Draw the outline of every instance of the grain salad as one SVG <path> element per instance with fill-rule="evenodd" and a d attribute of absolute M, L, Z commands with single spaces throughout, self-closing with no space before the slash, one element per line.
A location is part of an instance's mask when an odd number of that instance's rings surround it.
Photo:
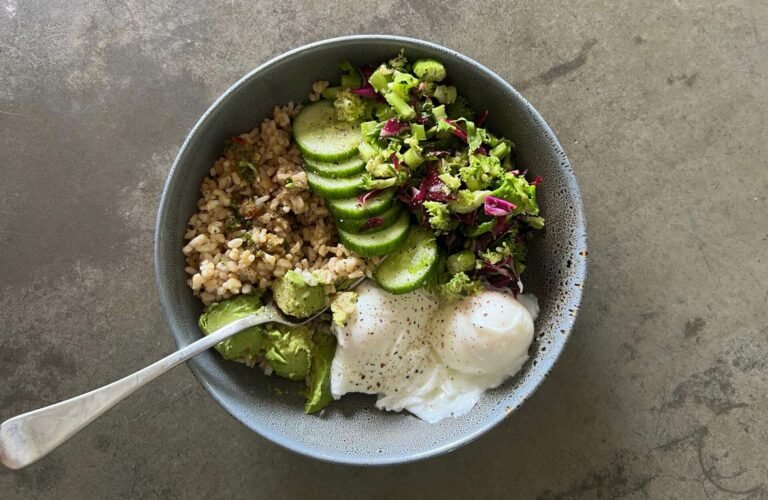
<path fill-rule="evenodd" d="M 185 236 L 186 271 L 190 277 L 188 282 L 194 293 L 207 305 L 233 296 L 270 288 L 275 279 L 282 277 L 289 269 L 299 272 L 308 284 L 325 284 L 327 293 L 332 293 L 341 281 L 371 275 L 378 259 L 364 259 L 354 255 L 339 242 L 335 224 L 322 198 L 309 191 L 301 154 L 292 139 L 292 120 L 301 107 L 291 103 L 274 107 L 272 115 L 253 130 L 233 137 L 201 183 L 198 211 L 191 216 Z M 316 92 L 324 89 L 324 81 L 316 84 Z"/>

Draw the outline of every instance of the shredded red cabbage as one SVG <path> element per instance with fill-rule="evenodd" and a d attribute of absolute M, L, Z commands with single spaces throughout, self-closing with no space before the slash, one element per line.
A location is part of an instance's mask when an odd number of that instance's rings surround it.
<path fill-rule="evenodd" d="M 477 210 L 471 212 L 463 214 L 455 214 L 461 222 L 470 226 L 474 226 L 478 212 Z"/>
<path fill-rule="evenodd" d="M 492 230 L 492 232 L 494 239 L 497 239 L 509 229 L 512 225 L 512 223 L 508 221 L 506 217 L 499 217 L 496 219 L 496 223 Z"/>
<path fill-rule="evenodd" d="M 475 126 L 479 127 L 484 123 L 487 118 L 489 114 L 489 110 L 486 109 L 479 115 L 475 121 Z"/>
<path fill-rule="evenodd" d="M 396 119 L 392 118 L 387 120 L 385 124 L 380 133 L 380 137 L 389 137 L 394 136 L 405 130 L 408 130 L 410 127 L 407 122 L 401 122 Z"/>
<path fill-rule="evenodd" d="M 390 160 L 392 163 L 393 167 L 396 171 L 400 169 L 400 162 L 398 157 L 396 153 L 393 152 L 390 156 Z"/>
<path fill-rule="evenodd" d="M 484 261 L 482 268 L 476 272 L 477 275 L 485 277 L 489 284 L 497 288 L 509 288 L 516 297 L 521 291 L 519 278 L 514 269 L 514 264 L 510 255 L 503 260 L 495 265 Z"/>
<path fill-rule="evenodd" d="M 439 179 L 437 171 L 431 163 L 426 169 L 426 173 L 421 180 L 420 185 L 418 189 L 412 186 L 401 191 L 399 198 L 412 209 L 420 208 L 425 201 L 430 201 L 447 202 L 455 200 L 455 195 L 451 194 L 446 194 L 445 184 Z"/>
<path fill-rule="evenodd" d="M 462 129 L 453 121 L 449 119 L 445 118 L 443 120 L 447 123 L 452 126 L 452 130 L 454 135 L 460 138 L 462 141 L 467 142 L 468 140 L 468 136 L 466 132 Z"/>
<path fill-rule="evenodd" d="M 383 223 L 384 222 L 382 218 L 378 217 L 372 217 L 367 220 L 361 229 L 363 231 L 364 231 L 377 227 Z"/>
<path fill-rule="evenodd" d="M 536 186 L 542 182 L 542 180 L 543 180 L 541 176 L 536 176 L 536 178 L 529 184 Z"/>
<path fill-rule="evenodd" d="M 479 155 L 486 156 L 488 155 L 488 151 L 486 147 L 482 145 L 475 149 L 474 153 Z"/>
<path fill-rule="evenodd" d="M 359 88 L 349 89 L 350 92 L 359 96 L 371 99 L 378 99 L 379 96 L 375 89 L 369 84 L 367 84 Z"/>
<path fill-rule="evenodd" d="M 503 199 L 488 195 L 485 199 L 484 204 L 484 214 L 497 217 L 505 217 L 517 208 L 515 204 Z"/>
<path fill-rule="evenodd" d="M 377 189 L 373 189 L 373 190 L 363 193 L 357 197 L 358 203 L 361 205 L 365 204 L 369 198 L 377 194 L 383 190 Z"/>

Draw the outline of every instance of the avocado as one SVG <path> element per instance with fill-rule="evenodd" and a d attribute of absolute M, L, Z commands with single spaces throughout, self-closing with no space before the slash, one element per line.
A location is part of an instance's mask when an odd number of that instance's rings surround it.
<path fill-rule="evenodd" d="M 290 328 L 282 326 L 278 328 L 273 328 L 265 333 L 263 345 L 265 350 L 264 357 L 277 375 L 295 381 L 304 379 L 309 373 L 311 364 L 314 345 L 312 341 L 312 332 L 306 326 L 301 326 Z"/>
<path fill-rule="evenodd" d="M 199 319 L 199 328 L 207 335 L 225 326 L 233 321 L 237 320 L 259 311 L 263 305 L 258 293 L 257 295 L 242 295 L 217 303 L 209 305 Z M 250 327 L 219 343 L 215 347 L 225 359 L 241 361 L 251 365 L 261 354 L 264 331 L 262 326 L 258 325 Z"/>
<path fill-rule="evenodd" d="M 326 307 L 326 297 L 323 285 L 308 286 L 300 274 L 290 269 L 285 275 L 274 282 L 272 289 L 273 297 L 278 307 L 286 314 L 299 318 L 307 318 L 320 311 Z"/>
<path fill-rule="evenodd" d="M 313 354 L 309 377 L 309 385 L 307 393 L 307 401 L 305 405 L 305 413 L 309 414 L 314 413 L 322 409 L 332 402 L 333 398 L 330 385 L 331 364 L 335 353 L 336 343 L 336 338 L 329 333 L 323 332 L 317 332 L 314 337 L 315 348 Z"/>

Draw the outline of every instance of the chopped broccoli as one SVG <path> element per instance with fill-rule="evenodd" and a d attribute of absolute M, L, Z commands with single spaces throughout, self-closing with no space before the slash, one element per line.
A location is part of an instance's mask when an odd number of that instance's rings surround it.
<path fill-rule="evenodd" d="M 334 106 L 336 110 L 337 119 L 341 121 L 352 122 L 358 121 L 364 117 L 366 110 L 366 106 L 362 98 L 346 89 L 338 92 L 334 101 Z"/>
<path fill-rule="evenodd" d="M 457 221 L 451 219 L 449 210 L 447 205 L 444 203 L 433 201 L 425 201 L 423 205 L 427 211 L 429 216 L 429 222 L 431 226 L 438 234 L 449 232 L 457 226 Z"/>
<path fill-rule="evenodd" d="M 506 172 L 503 176 L 501 185 L 490 193 L 493 197 L 501 198 L 512 203 L 517 207 L 512 213 L 515 215 L 523 214 L 535 216 L 539 214 L 539 208 L 536 202 L 536 186 L 529 184 L 527 180 L 521 176 L 517 176 L 510 172 Z"/>
<path fill-rule="evenodd" d="M 406 56 L 405 58 L 405 53 L 404 49 L 401 49 L 398 55 L 388 61 L 388 66 L 394 69 L 404 70 L 408 62 Z"/>
<path fill-rule="evenodd" d="M 439 82 L 446 78 L 447 74 L 446 70 L 443 64 L 433 59 L 421 59 L 414 62 L 413 69 L 414 74 L 420 79 L 426 82 Z"/>
<path fill-rule="evenodd" d="M 348 61 L 344 60 L 339 63 L 339 68 L 342 70 L 341 83 L 342 88 L 346 89 L 351 88 L 358 88 L 362 86 L 362 78 L 358 70 Z"/>
<path fill-rule="evenodd" d="M 461 180 L 457 177 L 447 172 L 438 175 L 438 177 L 448 188 L 452 192 L 458 191 L 461 184 Z"/>
<path fill-rule="evenodd" d="M 471 271 L 475 269 L 476 259 L 472 251 L 470 250 L 463 250 L 449 256 L 446 261 L 447 270 L 452 274 Z"/>
<path fill-rule="evenodd" d="M 510 256 L 514 263 L 515 272 L 521 274 L 525 267 L 526 249 L 525 245 L 516 241 L 517 233 L 513 232 L 505 236 L 503 240 L 494 247 L 488 249 L 480 255 L 480 259 L 491 264 L 498 264 Z"/>
<path fill-rule="evenodd" d="M 457 89 L 453 86 L 438 85 L 433 92 L 433 96 L 442 104 L 451 104 L 456 100 L 457 96 Z"/>
<path fill-rule="evenodd" d="M 495 181 L 503 175 L 504 171 L 499 159 L 494 156 L 487 156 L 471 154 L 468 166 L 462 167 L 459 171 L 459 175 L 470 190 L 473 191 L 484 189 L 495 183 Z"/>
<path fill-rule="evenodd" d="M 474 120 L 476 113 L 469 105 L 468 100 L 463 96 L 457 96 L 453 103 L 448 107 L 447 112 L 449 118 L 454 120 L 462 118 L 469 120 Z"/>
<path fill-rule="evenodd" d="M 469 213 L 475 210 L 481 206 L 485 200 L 485 197 L 490 194 L 490 191 L 485 190 L 477 191 L 472 191 L 466 189 L 457 191 L 456 200 L 449 203 L 449 206 L 452 211 L 458 213 Z"/>
<path fill-rule="evenodd" d="M 437 295 L 444 300 L 458 300 L 478 293 L 484 289 L 482 283 L 477 280 L 473 280 L 463 271 L 453 275 L 447 283 L 441 284 L 434 287 Z"/>
<path fill-rule="evenodd" d="M 411 89 L 415 88 L 420 82 L 412 75 L 408 73 L 405 73 L 395 70 L 392 81 L 388 85 L 389 92 L 394 92 L 404 98 L 409 96 Z"/>

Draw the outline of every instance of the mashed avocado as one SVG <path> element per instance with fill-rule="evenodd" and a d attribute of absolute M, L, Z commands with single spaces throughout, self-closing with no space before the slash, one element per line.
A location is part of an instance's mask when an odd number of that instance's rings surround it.
<path fill-rule="evenodd" d="M 225 301 L 209 305 L 199 319 L 199 328 L 207 335 L 238 319 L 245 317 L 258 311 L 263 306 L 259 295 L 242 295 Z M 264 331 L 262 326 L 257 325 L 249 328 L 219 343 L 215 347 L 225 359 L 241 361 L 251 365 L 261 354 Z"/>
<path fill-rule="evenodd" d="M 277 375 L 281 376 L 290 380 L 303 380 L 309 373 L 311 364 L 314 345 L 312 341 L 312 332 L 305 326 L 289 328 L 280 324 L 280 328 L 276 326 L 266 332 L 263 343 L 265 351 L 264 357 Z"/>
<path fill-rule="evenodd" d="M 351 291 L 337 293 L 330 306 L 332 312 L 333 322 L 339 326 L 344 326 L 355 311 L 358 293 Z"/>
<path fill-rule="evenodd" d="M 315 349 L 313 354 L 309 377 L 309 385 L 307 397 L 307 401 L 305 405 L 305 413 L 309 414 L 317 412 L 327 406 L 333 399 L 330 386 L 330 377 L 332 360 L 335 354 L 336 340 L 334 336 L 328 333 L 322 332 L 318 332 L 314 338 Z"/>
<path fill-rule="evenodd" d="M 278 307 L 286 314 L 299 318 L 306 318 L 320 311 L 326 307 L 324 288 L 322 285 L 311 286 L 307 285 L 301 275 L 290 269 L 282 278 L 275 281 L 272 290 L 274 299 Z"/>

